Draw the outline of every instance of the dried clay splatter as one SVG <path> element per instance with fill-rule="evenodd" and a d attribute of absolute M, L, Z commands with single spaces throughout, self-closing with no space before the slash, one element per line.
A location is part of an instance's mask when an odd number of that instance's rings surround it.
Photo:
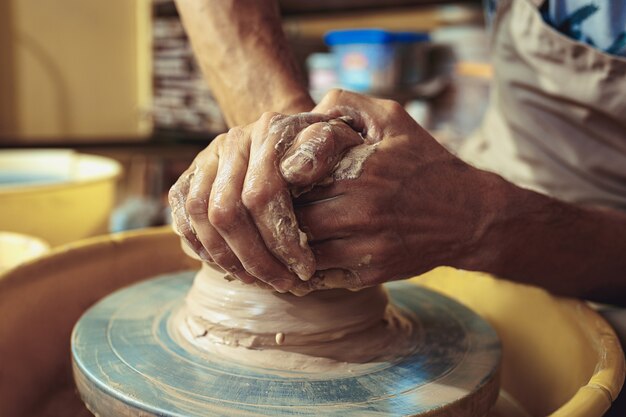
<path fill-rule="evenodd" d="M 366 144 L 358 145 L 348 150 L 343 158 L 339 162 L 331 177 L 335 180 L 341 180 L 356 179 L 361 175 L 365 161 L 373 154 L 378 146 L 379 142 L 372 144 Z"/>
<path fill-rule="evenodd" d="M 275 226 L 271 231 L 273 240 L 279 244 L 271 248 L 274 253 L 287 263 L 289 269 L 296 273 L 300 279 L 306 281 L 311 277 L 315 263 L 313 256 L 308 244 L 306 235 L 298 228 L 298 224 L 291 206 L 291 201 L 288 194 L 279 194 L 267 204 L 266 212 L 263 216 L 269 216 L 270 223 Z"/>

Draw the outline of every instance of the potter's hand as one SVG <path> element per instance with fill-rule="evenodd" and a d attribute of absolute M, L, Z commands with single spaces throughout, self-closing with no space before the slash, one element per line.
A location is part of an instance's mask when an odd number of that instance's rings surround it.
<path fill-rule="evenodd" d="M 305 293 L 309 290 L 335 287 L 356 288 L 416 275 L 439 265 L 449 265 L 472 245 L 474 235 L 480 230 L 485 199 L 481 194 L 486 184 L 481 180 L 483 172 L 469 166 L 451 154 L 413 120 L 397 102 L 370 98 L 349 92 L 333 91 L 313 110 L 333 116 L 349 116 L 354 129 L 363 135 L 365 143 L 349 150 L 333 175 L 335 181 L 330 185 L 316 187 L 296 200 L 296 214 L 315 254 L 318 272 L 310 281 L 298 284 L 298 292 Z M 359 175 L 359 164 L 363 159 L 362 171 Z M 283 164 L 283 170 L 288 171 L 290 167 Z"/>
<path fill-rule="evenodd" d="M 267 112 L 256 122 L 243 128 L 233 128 L 228 133 L 219 136 L 197 156 L 190 167 L 173 186 L 169 195 L 176 230 L 190 247 L 206 262 L 214 262 L 231 275 L 247 283 L 262 281 L 281 291 L 289 291 L 297 281 L 310 279 L 315 270 L 315 261 L 306 240 L 306 236 L 300 232 L 294 215 L 289 187 L 308 187 L 327 175 L 346 148 L 362 142 L 362 138 L 343 121 L 317 114 L 307 113 L 290 116 Z M 282 177 L 278 167 L 282 157 L 300 167 L 297 172 L 288 173 L 289 185 Z M 300 151 L 297 157 L 292 156 L 296 149 Z"/>

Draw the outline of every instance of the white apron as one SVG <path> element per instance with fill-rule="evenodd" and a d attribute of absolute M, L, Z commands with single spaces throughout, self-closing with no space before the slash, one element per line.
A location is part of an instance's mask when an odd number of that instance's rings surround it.
<path fill-rule="evenodd" d="M 460 157 L 479 168 L 495 172 L 517 185 L 550 195 L 565 201 L 583 204 L 608 206 L 626 210 L 626 58 L 606 54 L 588 45 L 577 42 L 556 31 L 543 20 L 537 8 L 543 0 L 500 0 L 493 28 L 493 60 L 495 75 L 490 104 L 480 129 L 460 148 Z"/>
<path fill-rule="evenodd" d="M 599 50 L 566 37 L 544 22 L 537 8 L 544 0 L 500 0 L 493 27 L 493 61 L 495 72 L 490 103 L 481 127 L 460 149 L 459 156 L 479 168 L 498 173 L 512 183 L 573 203 L 604 206 L 626 210 L 626 58 L 606 54 Z M 613 326 L 626 348 L 626 309 L 600 308 L 600 312 Z M 622 392 L 606 416 L 626 416 L 626 392 Z"/>

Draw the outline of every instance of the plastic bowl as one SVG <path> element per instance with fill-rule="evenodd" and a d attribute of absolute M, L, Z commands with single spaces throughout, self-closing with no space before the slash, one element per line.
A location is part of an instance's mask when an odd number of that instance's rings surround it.
<path fill-rule="evenodd" d="M 20 264 L 38 257 L 49 251 L 50 247 L 46 242 L 38 238 L 17 233 L 0 231 L 0 273 L 4 272 Z"/>
<path fill-rule="evenodd" d="M 0 229 L 40 237 L 54 246 L 107 232 L 108 220 L 115 201 L 115 182 L 122 172 L 120 164 L 108 158 L 77 153 L 70 150 L 0 150 Z"/>

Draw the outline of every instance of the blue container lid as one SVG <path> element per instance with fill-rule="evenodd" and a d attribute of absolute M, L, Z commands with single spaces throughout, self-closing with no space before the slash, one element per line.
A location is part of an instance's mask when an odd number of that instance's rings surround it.
<path fill-rule="evenodd" d="M 379 29 L 353 29 L 351 30 L 341 30 L 331 31 L 326 34 L 324 38 L 325 42 L 328 46 L 351 44 L 385 44 L 394 42 L 394 33 Z"/>
<path fill-rule="evenodd" d="M 412 43 L 430 41 L 430 35 L 425 32 L 393 32 L 393 38 L 394 42 L 401 43 Z"/>

